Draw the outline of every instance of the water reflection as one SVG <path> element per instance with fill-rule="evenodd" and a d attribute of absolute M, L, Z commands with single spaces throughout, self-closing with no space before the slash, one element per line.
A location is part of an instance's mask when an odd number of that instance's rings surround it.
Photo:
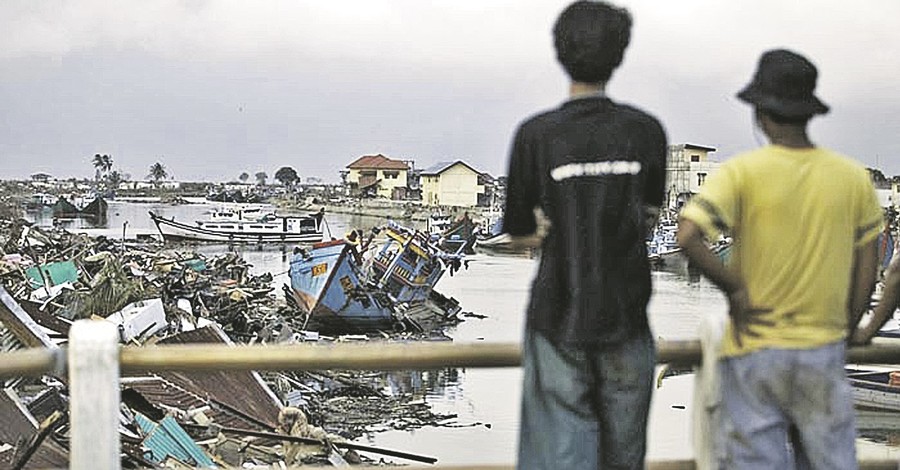
<path fill-rule="evenodd" d="M 459 390 L 460 381 L 462 370 L 458 368 L 447 368 L 438 370 L 416 371 L 395 371 L 385 372 L 382 377 L 387 386 L 387 390 L 394 396 L 403 395 L 412 395 L 416 397 L 440 397 L 455 396 Z"/>

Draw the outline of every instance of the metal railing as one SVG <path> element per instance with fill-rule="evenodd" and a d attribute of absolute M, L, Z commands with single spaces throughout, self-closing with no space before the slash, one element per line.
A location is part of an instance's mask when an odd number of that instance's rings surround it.
<path fill-rule="evenodd" d="M 520 346 L 513 343 L 483 343 L 465 344 L 443 343 L 378 343 L 317 345 L 236 346 L 199 344 L 123 347 L 119 345 L 119 335 L 114 324 L 100 321 L 83 320 L 75 323 L 70 330 L 68 349 L 47 349 L 35 348 L 0 354 L 0 378 L 49 374 L 61 376 L 68 374 L 71 418 L 70 468 L 79 470 L 97 468 L 120 469 L 119 437 L 120 372 L 192 370 L 294 370 L 338 369 L 361 370 L 417 370 L 450 367 L 488 368 L 520 366 L 521 361 Z M 700 341 L 660 341 L 657 345 L 657 362 L 684 365 L 698 364 L 701 358 Z M 897 363 L 900 358 L 900 345 L 883 343 L 848 350 L 848 363 Z M 647 463 L 650 470 L 694 469 L 693 461 L 674 460 Z M 860 461 L 860 468 L 868 470 L 899 468 L 896 460 L 872 461 Z M 479 466 L 419 467 L 464 470 L 497 470 L 514 468 L 513 466 Z"/>

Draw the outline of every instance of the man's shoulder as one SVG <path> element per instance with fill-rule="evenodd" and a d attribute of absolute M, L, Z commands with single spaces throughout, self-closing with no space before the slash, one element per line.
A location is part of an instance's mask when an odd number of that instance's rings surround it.
<path fill-rule="evenodd" d="M 662 128 L 661 122 L 652 114 L 634 105 L 621 103 L 614 103 L 616 111 L 620 113 L 624 119 L 659 127 Z"/>
<path fill-rule="evenodd" d="M 823 158 L 827 158 L 833 165 L 841 167 L 849 171 L 854 171 L 867 177 L 866 168 L 862 163 L 852 157 L 846 155 L 826 148 L 818 148 Z"/>
<path fill-rule="evenodd" d="M 564 103 L 560 106 L 542 111 L 530 116 L 521 122 L 519 126 L 520 132 L 531 133 L 539 133 L 544 130 L 551 129 L 559 125 L 565 125 L 575 115 L 581 114 L 576 110 L 580 103 L 585 105 L 588 101 L 572 100 Z M 607 104 L 599 112 L 615 114 L 615 119 L 621 123 L 631 124 L 658 130 L 662 133 L 663 127 L 660 121 L 653 115 L 633 105 L 618 103 L 606 98 L 601 99 Z"/>
<path fill-rule="evenodd" d="M 524 133 L 537 132 L 542 129 L 549 127 L 551 127 L 562 120 L 562 112 L 561 108 L 551 108 L 553 109 L 544 110 L 530 116 L 523 120 L 519 125 L 519 131 Z"/>

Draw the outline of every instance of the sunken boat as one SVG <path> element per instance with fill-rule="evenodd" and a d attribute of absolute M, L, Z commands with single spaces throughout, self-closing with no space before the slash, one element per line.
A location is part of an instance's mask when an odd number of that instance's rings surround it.
<path fill-rule="evenodd" d="M 422 330 L 419 314 L 427 312 L 431 316 L 452 316 L 460 310 L 454 300 L 445 298 L 432 289 L 447 270 L 454 271 L 462 265 L 462 255 L 447 253 L 429 241 L 428 235 L 424 232 L 403 227 L 393 223 L 382 229 L 375 229 L 364 243 L 359 236 L 355 241 L 337 240 L 316 244 L 309 250 L 301 250 L 292 257 L 290 268 L 291 292 L 298 306 L 307 316 L 307 320 L 323 331 L 368 331 L 403 326 Z M 383 242 L 372 244 L 375 236 L 384 236 Z"/>

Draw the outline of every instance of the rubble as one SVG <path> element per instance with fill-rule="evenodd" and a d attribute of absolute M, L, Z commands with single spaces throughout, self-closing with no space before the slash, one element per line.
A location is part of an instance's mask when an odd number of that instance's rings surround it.
<path fill-rule="evenodd" d="M 428 324 L 423 330 L 385 331 L 368 335 L 323 335 L 309 329 L 308 321 L 274 291 L 272 274 L 251 275 L 248 263 L 234 252 L 205 257 L 186 248 L 171 248 L 154 241 L 125 241 L 74 234 L 58 228 L 37 228 L 20 219 L 0 218 L 0 349 L 7 351 L 27 347 L 57 348 L 65 344 L 70 326 L 77 319 L 92 318 L 118 324 L 122 343 L 134 345 L 204 342 L 262 344 L 311 341 L 397 341 L 443 338 L 439 324 Z M 321 371 L 267 373 L 231 372 L 166 372 L 122 377 L 121 433 L 124 468 L 257 465 L 266 468 L 295 464 L 340 465 L 376 465 L 381 462 L 361 457 L 357 451 L 433 463 L 431 458 L 354 444 L 349 441 L 374 432 L 430 426 L 459 426 L 454 415 L 435 414 L 417 390 L 399 384 L 410 382 L 396 372 L 367 374 Z M 68 401 L 66 378 L 49 375 L 38 379 L 7 379 L 0 394 L 0 413 L 3 417 L 0 433 L 0 468 L 64 467 L 67 463 Z M 453 374 L 455 369 L 424 374 Z"/>

